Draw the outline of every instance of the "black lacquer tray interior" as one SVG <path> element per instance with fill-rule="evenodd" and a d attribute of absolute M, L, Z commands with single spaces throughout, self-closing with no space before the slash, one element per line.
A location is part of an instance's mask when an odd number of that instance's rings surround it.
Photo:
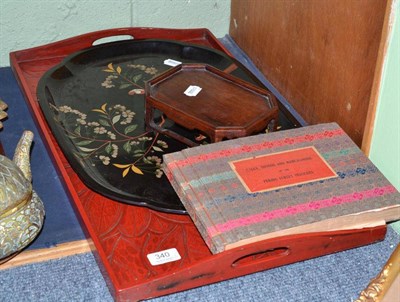
<path fill-rule="evenodd" d="M 145 206 L 158 210 L 174 213 L 187 213 L 164 174 L 161 168 L 163 154 L 180 150 L 187 146 L 163 135 L 146 130 L 144 119 L 145 98 L 144 93 L 145 82 L 170 68 L 169 61 L 173 60 L 185 63 L 201 63 L 208 64 L 254 84 L 261 85 L 247 69 L 234 59 L 219 51 L 201 46 L 166 40 L 128 40 L 94 46 L 71 55 L 60 64 L 47 72 L 40 80 L 37 92 L 40 106 L 51 129 L 59 145 L 72 167 L 86 185 L 95 191 L 112 199 L 136 205 Z M 198 133 L 184 130 L 159 114 L 155 121 L 201 143 L 207 143 L 207 139 Z"/>

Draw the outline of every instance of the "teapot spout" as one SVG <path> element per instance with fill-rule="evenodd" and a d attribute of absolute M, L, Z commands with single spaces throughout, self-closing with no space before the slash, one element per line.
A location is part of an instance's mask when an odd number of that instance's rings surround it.
<path fill-rule="evenodd" d="M 14 154 L 13 160 L 18 167 L 20 168 L 24 175 L 27 180 L 31 182 L 32 178 L 30 164 L 30 148 L 33 140 L 33 136 L 34 136 L 33 132 L 27 130 L 23 132 L 22 136 L 19 141 Z"/>

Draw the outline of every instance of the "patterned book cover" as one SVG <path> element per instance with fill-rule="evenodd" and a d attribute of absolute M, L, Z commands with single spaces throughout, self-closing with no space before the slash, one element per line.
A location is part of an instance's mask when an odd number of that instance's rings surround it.
<path fill-rule="evenodd" d="M 245 244 L 265 239 L 270 236 L 304 232 L 334 230 L 339 226 L 343 228 L 380 221 L 391 221 L 400 219 L 400 194 L 336 123 L 329 123 L 283 131 L 246 137 L 187 149 L 177 152 L 164 155 L 164 169 L 171 183 L 211 251 L 217 253 Z"/>

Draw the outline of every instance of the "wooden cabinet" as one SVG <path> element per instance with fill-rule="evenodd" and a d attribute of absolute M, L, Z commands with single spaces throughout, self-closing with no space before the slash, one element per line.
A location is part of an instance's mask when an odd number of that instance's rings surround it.
<path fill-rule="evenodd" d="M 371 119 L 371 102 L 375 102 L 374 85 L 376 70 L 380 68 L 379 57 L 387 15 L 387 8 L 392 1 L 374 0 L 331 0 L 327 1 L 313 0 L 232 0 L 230 30 L 230 34 L 238 45 L 245 51 L 255 64 L 304 119 L 307 123 L 312 124 L 336 121 L 360 147 L 368 138 Z"/>

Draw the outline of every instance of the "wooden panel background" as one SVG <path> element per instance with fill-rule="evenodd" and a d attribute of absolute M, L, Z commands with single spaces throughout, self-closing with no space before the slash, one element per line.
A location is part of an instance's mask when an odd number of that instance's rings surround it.
<path fill-rule="evenodd" d="M 387 3 L 382 0 L 331 0 L 327 1 L 315 0 L 232 0 L 231 13 L 230 34 L 236 42 L 249 56 L 266 77 L 280 92 L 309 124 L 335 121 L 348 133 L 357 144 L 361 147 L 371 93 Z"/>

